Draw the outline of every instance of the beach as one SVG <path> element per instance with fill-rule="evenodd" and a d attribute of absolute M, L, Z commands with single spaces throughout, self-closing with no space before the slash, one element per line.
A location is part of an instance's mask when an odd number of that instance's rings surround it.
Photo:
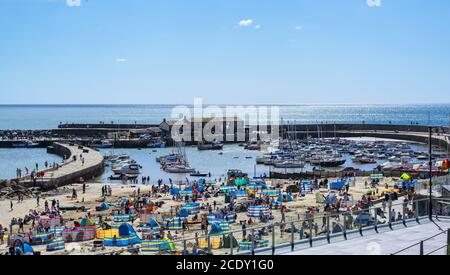
<path fill-rule="evenodd" d="M 95 221 L 101 216 L 107 220 L 112 213 L 113 208 L 108 211 L 100 212 L 95 211 L 95 207 L 100 205 L 103 183 L 87 183 L 85 193 L 82 193 L 82 185 L 76 184 L 65 186 L 40 195 L 40 206 L 36 207 L 36 198 L 28 198 L 18 204 L 16 200 L 12 200 L 14 204 L 13 211 L 9 211 L 10 203 L 9 199 L 0 201 L 0 209 L 2 209 L 2 214 L 0 217 L 0 224 L 7 226 L 13 217 L 22 217 L 29 213 L 30 209 L 40 211 L 44 211 L 44 204 L 45 200 L 50 201 L 54 199 L 59 201 L 60 207 L 77 206 L 77 207 L 84 206 L 91 214 L 91 219 Z M 305 212 L 312 207 L 323 208 L 325 204 L 316 202 L 316 192 L 307 194 L 303 197 L 296 195 L 293 196 L 293 201 L 285 203 L 286 209 L 286 222 L 294 221 L 296 222 L 305 218 Z M 137 196 L 138 190 L 141 195 L 151 192 L 151 185 L 111 184 L 112 196 L 106 198 L 106 202 L 112 204 L 121 198 Z M 96 254 L 123 250 L 123 248 L 115 247 L 109 247 L 103 250 L 91 251 L 92 247 L 92 240 L 75 244 L 66 244 L 69 250 L 54 252 L 45 252 L 45 246 L 36 246 L 36 249 L 43 253 L 56 254 L 88 254 L 92 253 Z M 157 201 L 165 203 L 158 209 L 157 213 L 165 217 L 173 216 L 174 208 L 184 204 L 180 201 L 174 201 L 172 195 L 158 197 Z M 357 200 L 361 199 L 368 189 L 363 183 L 371 180 L 367 178 L 356 178 L 354 183 L 350 188 L 350 193 L 353 199 Z M 61 211 L 65 221 L 65 226 L 69 228 L 73 225 L 73 221 L 80 221 L 88 215 L 86 211 L 76 210 L 78 211 Z M 172 232 L 174 242 L 177 240 L 189 239 L 191 244 L 196 232 L 201 233 L 200 225 L 190 225 L 189 230 L 180 232 Z M 246 212 L 237 214 L 236 223 L 231 225 L 231 230 L 241 230 L 241 222 L 245 222 L 249 220 Z M 204 205 L 210 204 L 211 206 L 216 200 L 217 208 L 221 208 L 225 206 L 224 197 L 220 196 L 216 198 L 203 199 L 200 203 Z M 276 242 L 289 242 L 289 235 L 280 233 L 276 235 Z M 280 210 L 272 210 L 273 218 L 273 222 L 281 222 L 281 214 Z M 277 184 L 281 184 L 284 188 L 296 183 L 289 181 L 281 181 L 274 180 Z M 258 219 L 254 219 L 254 224 L 248 227 L 249 232 L 251 227 L 260 227 L 268 224 L 261 223 Z M 388 182 L 391 187 L 395 179 L 384 179 L 380 184 L 381 186 Z M 215 254 L 228 254 L 230 250 L 224 249 L 215 250 Z M 325 196 L 329 193 L 329 189 L 324 188 L 317 190 Z M 77 193 L 77 199 L 72 199 L 71 196 L 74 188 Z M 137 228 L 140 222 L 138 218 L 132 225 Z M 208 210 L 202 210 L 201 214 L 208 214 Z M 17 226 L 13 226 L 13 232 L 17 232 Z M 180 250 L 180 241 L 177 245 L 177 250 Z M 338 179 L 328 179 L 332 182 Z M 6 251 L 6 245 L 1 248 Z M 271 183 L 270 178 L 265 181 Z M 236 238 L 241 237 L 237 233 Z M 26 233 L 28 226 L 25 226 Z"/>

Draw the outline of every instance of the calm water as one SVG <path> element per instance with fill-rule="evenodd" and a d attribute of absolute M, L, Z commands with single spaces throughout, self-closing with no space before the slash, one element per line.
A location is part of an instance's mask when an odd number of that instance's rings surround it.
<path fill-rule="evenodd" d="M 269 174 L 270 171 L 286 172 L 298 172 L 313 169 L 308 164 L 302 169 L 277 169 L 262 165 L 256 165 L 256 157 L 261 156 L 265 152 L 252 151 L 248 151 L 237 145 L 226 145 L 223 151 L 223 155 L 219 155 L 217 151 L 200 151 L 195 147 L 186 147 L 186 153 L 191 166 L 202 173 L 211 173 L 212 179 L 216 178 L 225 177 L 228 169 L 239 169 L 247 173 L 251 176 L 260 176 L 264 174 Z M 0 149 L 0 179 L 7 179 L 15 177 L 15 169 L 27 167 L 32 170 L 37 162 L 41 168 L 46 160 L 50 163 L 56 162 L 60 162 L 62 159 L 55 155 L 47 154 L 45 149 L 32 148 L 28 149 L 16 148 L 18 149 Z M 158 178 L 165 179 L 171 178 L 175 181 L 184 180 L 189 175 L 169 174 L 160 169 L 160 165 L 155 161 L 156 157 L 169 154 L 175 149 L 171 148 L 162 148 L 154 152 L 149 149 L 116 149 L 112 152 L 109 148 L 100 150 L 105 156 L 111 153 L 118 154 L 127 154 L 142 166 L 142 176 L 151 176 L 151 182 L 156 182 Z M 350 156 L 346 156 L 347 161 L 345 165 L 367 170 L 373 169 L 378 164 L 365 164 L 353 163 Z M 110 168 L 106 167 L 105 172 L 101 180 L 103 182 L 109 182 L 108 177 L 113 174 Z M 426 151 L 426 146 L 414 144 L 410 147 L 416 151 Z M 380 160 L 380 164 L 387 160 Z"/>
<path fill-rule="evenodd" d="M 11 129 L 49 129 L 56 128 L 59 123 L 98 123 L 99 121 L 119 123 L 159 123 L 165 118 L 169 118 L 174 105 L 25 105 L 0 105 L 0 130 Z M 319 122 L 336 123 L 377 123 L 410 124 L 412 120 L 427 125 L 430 117 L 432 125 L 449 125 L 450 104 L 436 104 L 434 105 L 319 105 L 295 106 L 280 106 L 281 115 L 284 120 L 294 121 L 298 123 L 315 123 Z M 192 166 L 202 172 L 210 172 L 215 177 L 222 177 L 229 168 L 238 168 L 253 175 L 255 167 L 255 157 L 262 153 L 243 151 L 239 146 L 227 146 L 224 151 L 224 155 L 220 156 L 215 152 L 204 151 L 200 152 L 194 148 L 187 148 L 187 153 Z M 46 154 L 45 149 L 0 149 L 0 179 L 14 177 L 16 167 L 33 167 L 37 161 L 41 166 L 46 160 L 50 162 L 61 161 L 58 157 Z M 116 153 L 125 152 L 129 154 L 143 166 L 143 175 L 149 175 L 153 179 L 170 177 L 160 169 L 155 160 L 156 156 L 169 153 L 171 149 L 159 149 L 158 152 L 149 154 L 149 150 L 116 150 Z M 270 168 L 264 166 L 256 166 L 256 175 L 268 173 Z M 177 179 L 177 175 L 170 175 L 173 179 Z M 185 177 L 178 175 L 178 180 Z M 372 167 L 362 167 L 368 170 Z M 352 165 L 350 161 L 345 165 Z M 107 172 L 104 177 L 108 176 Z"/>
<path fill-rule="evenodd" d="M 60 162 L 63 160 L 59 157 L 51 154 L 47 154 L 46 149 L 42 148 L 22 148 L 6 149 L 0 148 L 0 179 L 8 179 L 16 177 L 16 169 L 20 167 L 23 171 L 24 167 L 28 167 L 31 172 L 35 167 L 37 162 L 40 168 L 44 167 L 45 160 L 49 162 L 47 163 Z"/>
<path fill-rule="evenodd" d="M 121 123 L 143 123 L 158 124 L 165 118 L 171 118 L 171 113 L 174 105 L 24 105 L 0 105 L 0 129 L 49 129 L 56 128 L 59 123 L 98 123 L 99 121 Z M 428 124 L 430 113 L 431 123 L 435 125 L 449 125 L 450 104 L 435 104 L 433 105 L 330 105 L 280 106 L 281 117 L 286 120 L 295 121 L 299 123 L 315 123 L 319 122 L 336 123 L 360 123 L 364 121 L 368 123 L 378 123 L 385 124 L 391 122 L 395 124 L 408 124 L 412 121 L 416 121 L 422 124 Z"/>
<path fill-rule="evenodd" d="M 256 165 L 256 157 L 263 156 L 264 152 L 251 151 L 245 150 L 237 145 L 226 145 L 223 151 L 223 155 L 219 155 L 217 151 L 200 151 L 195 147 L 186 147 L 186 153 L 189 162 L 193 168 L 203 173 L 211 173 L 211 179 L 225 178 L 228 169 L 238 169 L 249 174 L 250 177 L 255 176 L 268 175 L 270 171 L 285 172 L 292 172 L 311 171 L 312 167 L 308 164 L 302 169 L 277 169 L 273 167 L 262 165 Z M 160 164 L 156 162 L 155 158 L 161 156 L 171 153 L 175 149 L 169 148 L 162 148 L 154 152 L 148 149 L 139 150 L 135 149 L 118 149 L 114 150 L 113 154 L 127 154 L 138 163 L 142 166 L 142 176 L 150 176 L 152 184 L 156 182 L 159 178 L 164 179 L 172 178 L 175 182 L 186 180 L 186 176 L 191 179 L 196 179 L 184 174 L 169 174 L 160 169 Z M 358 168 L 364 170 L 369 170 L 373 169 L 379 164 L 386 162 L 388 160 L 379 160 L 377 164 L 365 164 L 353 163 L 350 155 L 344 155 L 347 161 L 345 166 Z M 426 146 L 418 144 L 411 144 L 411 149 L 420 152 L 426 152 Z M 113 174 L 108 166 L 102 178 L 102 182 L 110 182 L 107 178 Z M 101 151 L 104 155 L 111 154 L 110 150 L 105 149 Z M 343 167 L 330 168 L 331 171 L 343 169 Z"/>

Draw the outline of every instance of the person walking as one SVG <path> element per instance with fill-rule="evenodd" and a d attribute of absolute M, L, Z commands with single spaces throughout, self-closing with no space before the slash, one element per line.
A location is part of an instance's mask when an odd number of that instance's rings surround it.
<path fill-rule="evenodd" d="M 0 244 L 3 245 L 4 243 L 4 238 L 5 230 L 1 224 L 0 225 Z"/>

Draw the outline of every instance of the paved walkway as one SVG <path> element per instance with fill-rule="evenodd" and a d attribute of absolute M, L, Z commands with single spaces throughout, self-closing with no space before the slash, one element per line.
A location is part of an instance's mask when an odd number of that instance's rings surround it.
<path fill-rule="evenodd" d="M 378 234 L 372 234 L 367 236 L 354 238 L 350 240 L 333 243 L 291 252 L 281 252 L 280 255 L 390 255 L 419 242 L 442 232 L 435 224 L 424 220 L 421 225 L 410 226 L 410 227 Z M 427 254 L 445 245 L 447 241 L 447 234 L 444 233 L 424 243 L 424 254 Z M 399 254 L 400 255 L 419 255 L 419 244 Z M 446 230 L 450 228 L 450 221 L 441 220 L 438 224 L 442 229 Z M 443 255 L 447 249 L 440 249 L 431 255 Z"/>
<path fill-rule="evenodd" d="M 90 148 L 85 147 L 83 148 L 89 150 L 89 153 L 83 153 L 83 149 L 79 149 L 78 146 L 72 146 L 65 144 L 57 143 L 57 145 L 63 146 L 70 150 L 71 155 L 66 161 L 66 163 L 61 166 L 57 169 L 49 169 L 45 171 L 44 177 L 38 178 L 37 182 L 45 182 L 53 180 L 62 177 L 67 176 L 74 173 L 97 166 L 102 163 L 104 159 L 102 155 L 98 152 Z M 84 165 L 80 158 L 80 155 L 82 155 L 84 159 Z M 76 161 L 71 160 L 73 156 L 77 157 Z M 30 182 L 29 176 L 28 178 L 23 179 Z"/>

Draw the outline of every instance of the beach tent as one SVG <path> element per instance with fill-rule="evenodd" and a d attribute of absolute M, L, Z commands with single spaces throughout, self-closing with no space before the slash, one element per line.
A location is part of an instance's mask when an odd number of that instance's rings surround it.
<path fill-rule="evenodd" d="M 293 197 L 291 195 L 287 194 L 281 194 L 278 198 L 277 200 L 280 202 L 289 202 L 293 201 Z"/>
<path fill-rule="evenodd" d="M 365 212 L 361 212 L 356 218 L 354 222 L 357 225 L 365 226 L 369 226 L 369 225 L 373 224 L 374 220 L 374 218 L 369 214 L 371 213 Z"/>
<path fill-rule="evenodd" d="M 143 239 L 149 239 L 149 236 L 155 236 L 155 235 L 159 236 L 160 234 L 160 228 L 159 226 L 155 226 L 147 225 L 149 226 L 145 226 L 141 227 L 141 231 Z"/>
<path fill-rule="evenodd" d="M 136 235 L 136 233 L 134 229 L 131 225 L 127 223 L 124 223 L 119 226 L 119 235 L 121 236 L 125 236 Z"/>
<path fill-rule="evenodd" d="M 171 191 L 170 195 L 171 194 L 173 196 L 179 195 L 180 193 L 180 189 L 176 188 L 172 188 Z"/>
<path fill-rule="evenodd" d="M 229 234 L 230 235 L 224 235 L 223 238 L 223 242 L 222 247 L 225 248 L 231 248 L 231 247 L 235 248 L 239 247 L 239 244 L 237 240 L 233 235 Z"/>
<path fill-rule="evenodd" d="M 157 228 L 161 227 L 160 226 L 159 222 L 154 218 L 151 218 L 149 222 L 149 226 L 155 228 L 159 227 Z"/>
<path fill-rule="evenodd" d="M 83 218 L 80 224 L 82 226 L 95 226 L 95 222 L 93 220 L 85 218 Z"/>
<path fill-rule="evenodd" d="M 161 214 L 156 214 L 145 212 L 139 214 L 140 219 L 140 223 L 143 224 L 147 224 L 153 219 L 154 219 L 159 223 L 160 223 L 164 220 L 163 219 Z"/>
<path fill-rule="evenodd" d="M 332 229 L 332 234 L 340 233 L 343 232 L 343 226 L 339 223 L 333 222 Z"/>
<path fill-rule="evenodd" d="M 182 209 L 179 210 L 178 215 L 180 217 L 188 217 L 189 215 L 189 214 L 188 210 L 182 208 Z"/>
<path fill-rule="evenodd" d="M 158 240 L 146 240 L 142 241 L 141 246 L 141 251 L 146 252 L 170 251 L 176 250 L 175 249 L 175 247 L 172 241 L 166 237 L 162 238 L 164 239 Z"/>
<path fill-rule="evenodd" d="M 119 236 L 114 236 L 111 238 L 104 238 L 104 246 L 127 246 L 137 244 L 141 242 L 140 238 L 137 236 L 136 232 L 133 227 L 129 224 L 127 223 L 123 223 L 118 227 Z"/>
<path fill-rule="evenodd" d="M 220 223 L 213 223 L 211 226 L 211 231 L 210 229 L 209 235 L 219 235 L 223 234 L 223 231 Z"/>
<path fill-rule="evenodd" d="M 326 204 L 332 205 L 330 204 L 332 204 L 337 200 L 336 193 L 330 193 L 325 199 Z"/>
<path fill-rule="evenodd" d="M 105 202 L 100 205 L 101 206 L 96 207 L 96 211 L 105 211 L 109 209 L 110 207 L 111 206 L 107 203 Z"/>
<path fill-rule="evenodd" d="M 414 180 L 406 182 L 404 182 L 401 184 L 407 188 L 412 187 L 419 185 L 419 181 L 415 179 Z"/>
<path fill-rule="evenodd" d="M 330 189 L 333 190 L 340 190 L 344 187 L 345 183 L 346 182 L 340 181 L 338 182 L 336 182 L 330 183 Z"/>
<path fill-rule="evenodd" d="M 34 251 L 30 244 L 22 241 L 18 239 L 14 241 L 13 245 L 15 254 L 18 255 L 34 255 Z"/>

